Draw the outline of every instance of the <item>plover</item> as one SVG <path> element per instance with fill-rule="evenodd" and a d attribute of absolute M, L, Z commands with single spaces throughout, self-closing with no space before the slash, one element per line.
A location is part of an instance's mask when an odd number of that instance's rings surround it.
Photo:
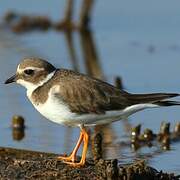
<path fill-rule="evenodd" d="M 106 124 L 126 118 L 132 114 L 147 108 L 151 108 L 165 106 L 180 105 L 180 102 L 167 100 L 180 95 L 176 93 L 165 93 L 143 94 L 132 94 L 114 87 L 114 86 L 100 80 L 71 70 L 63 69 L 58 69 L 48 62 L 39 58 L 24 58 L 17 68 L 16 74 L 4 82 L 6 84 L 15 82 L 23 86 L 27 89 L 27 97 L 38 111 L 49 120 L 59 124 L 64 124 L 70 126 L 76 126 L 80 127 L 80 135 L 76 145 L 70 156 L 66 157 L 59 156 L 58 158 L 73 166 L 83 166 L 85 162 L 88 145 L 89 136 L 85 128 L 86 126 Z M 76 154 L 82 142 L 84 142 L 81 159 L 80 162 L 76 162 Z"/>

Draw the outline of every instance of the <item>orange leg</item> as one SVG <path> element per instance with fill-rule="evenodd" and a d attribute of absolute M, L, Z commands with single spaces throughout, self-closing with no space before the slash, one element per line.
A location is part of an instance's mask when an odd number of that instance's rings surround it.
<path fill-rule="evenodd" d="M 88 147 L 89 136 L 85 129 L 82 129 L 81 132 L 83 136 L 84 145 L 83 146 L 82 156 L 80 162 L 77 163 L 73 162 L 64 162 L 75 167 L 84 166 L 86 158 L 86 155 Z"/>
<path fill-rule="evenodd" d="M 75 162 L 77 152 L 83 140 L 83 134 L 84 133 L 80 132 L 80 135 L 77 143 L 75 147 L 70 155 L 71 156 L 66 157 L 62 156 L 59 156 L 58 159 L 65 161 L 70 161 Z"/>

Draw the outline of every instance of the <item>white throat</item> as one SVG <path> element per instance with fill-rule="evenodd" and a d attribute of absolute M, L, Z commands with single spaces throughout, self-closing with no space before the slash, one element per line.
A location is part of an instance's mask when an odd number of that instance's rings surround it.
<path fill-rule="evenodd" d="M 48 74 L 46 78 L 41 81 L 37 84 L 34 84 L 30 82 L 26 81 L 22 79 L 18 79 L 17 82 L 19 84 L 20 84 L 26 88 L 27 90 L 26 95 L 27 93 L 27 95 L 29 99 L 33 91 L 44 84 L 52 78 L 56 71 L 51 72 L 50 74 Z"/>

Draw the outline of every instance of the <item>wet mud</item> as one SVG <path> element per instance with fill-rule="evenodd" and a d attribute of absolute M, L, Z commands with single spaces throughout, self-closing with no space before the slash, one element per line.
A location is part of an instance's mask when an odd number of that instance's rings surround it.
<path fill-rule="evenodd" d="M 175 180 L 180 178 L 180 176 L 175 176 L 174 174 L 170 174 L 164 173 L 146 165 L 144 161 L 140 161 L 133 164 L 127 165 L 120 165 L 117 160 L 106 160 L 100 159 L 93 161 L 92 159 L 88 159 L 86 164 L 84 167 L 76 168 L 67 165 L 62 162 L 57 160 L 56 157 L 59 155 L 54 154 L 39 152 L 7 148 L 0 148 L 0 179 L 61 179 L 120 179 L 124 180 L 137 179 L 144 179 L 148 180 L 157 179 L 163 179 L 168 180 L 173 179 Z"/>

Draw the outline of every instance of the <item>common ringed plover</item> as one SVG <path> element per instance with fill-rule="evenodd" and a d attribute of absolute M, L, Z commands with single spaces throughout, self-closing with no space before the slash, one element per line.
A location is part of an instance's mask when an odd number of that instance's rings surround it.
<path fill-rule="evenodd" d="M 142 94 L 132 94 L 114 87 L 114 86 L 100 80 L 71 70 L 63 69 L 58 69 L 48 62 L 39 58 L 25 58 L 18 66 L 15 75 L 5 81 L 5 84 L 15 82 L 24 86 L 27 90 L 27 96 L 35 108 L 44 116 L 48 119 L 59 124 L 64 124 L 70 126 L 80 126 L 80 135 L 76 145 L 69 157 L 58 157 L 58 158 L 73 166 L 83 166 L 85 162 L 88 145 L 89 136 L 85 128 L 86 126 L 106 124 L 126 118 L 132 114 L 147 108 L 151 108 L 165 106 L 180 105 L 180 102 L 167 100 L 180 95 L 176 93 L 164 93 Z M 84 142 L 81 159 L 80 162 L 75 162 L 77 152 L 82 142 Z"/>

